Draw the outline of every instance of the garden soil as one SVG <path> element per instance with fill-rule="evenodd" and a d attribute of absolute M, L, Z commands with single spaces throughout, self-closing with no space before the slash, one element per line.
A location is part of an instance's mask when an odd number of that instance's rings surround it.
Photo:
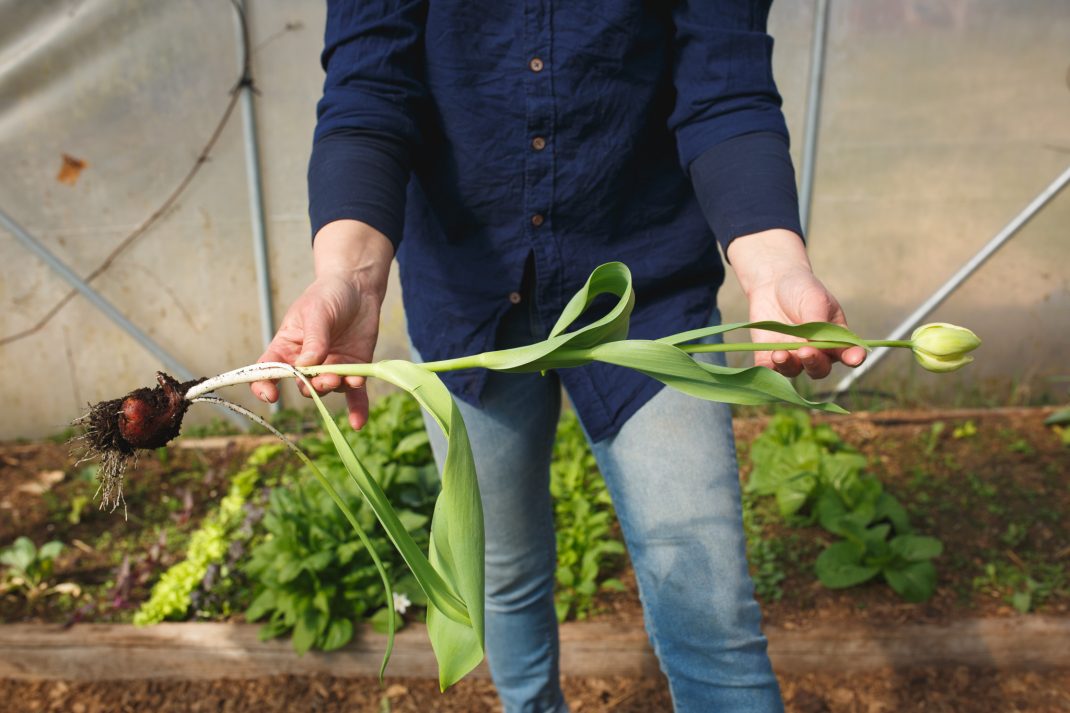
<path fill-rule="evenodd" d="M 486 680 L 465 680 L 442 695 L 432 680 L 388 679 L 382 688 L 375 679 L 281 676 L 255 679 L 187 682 L 163 681 L 112 682 L 0 681 L 0 711 L 14 713 L 139 713 L 146 710 L 155 713 L 241 712 L 272 713 L 311 712 L 324 713 L 489 713 L 500 710 L 492 685 Z M 779 677 L 788 713 L 1056 713 L 1070 710 L 1070 672 L 1014 673 L 960 668 L 949 670 L 880 671 L 861 674 L 814 674 Z M 668 690 L 663 679 L 564 679 L 564 693 L 573 713 L 651 713 L 672 711 Z"/>
<path fill-rule="evenodd" d="M 788 629 L 835 623 L 890 627 L 905 623 L 943 623 L 963 618 L 1021 616 L 1012 605 L 1015 590 L 1031 591 L 1030 609 L 1047 616 L 1070 616 L 1067 576 L 1070 554 L 1070 451 L 1042 420 L 1051 410 L 1022 409 L 970 413 L 884 412 L 827 420 L 845 441 L 869 456 L 872 470 L 911 513 L 917 530 L 943 540 L 937 593 L 928 603 L 906 604 L 879 582 L 839 592 L 823 588 L 814 579 L 811 563 L 828 536 L 816 529 L 766 522 L 764 536 L 784 542 L 782 597 L 761 600 L 766 622 Z M 192 526 L 225 489 L 225 475 L 241 462 L 241 448 L 201 451 L 171 448 L 172 455 L 147 456 L 129 472 L 126 492 L 131 518 L 90 516 L 77 523 L 57 517 L 74 495 L 95 487 L 79 476 L 64 444 L 0 444 L 0 548 L 25 533 L 39 543 L 55 538 L 74 544 L 57 563 L 57 578 L 103 580 L 113 576 L 106 555 L 77 547 L 109 531 L 117 542 L 129 528 L 147 528 L 154 518 L 184 518 Z M 497 710 L 493 689 L 486 680 L 467 680 L 443 695 L 432 680 L 390 679 L 383 688 L 371 678 L 281 677 L 245 680 L 104 682 L 0 681 L 0 711 L 356 711 L 451 711 L 471 713 Z M 912 711 L 1070 712 L 1070 671 L 1024 672 L 947 668 L 779 676 L 788 710 L 802 713 Z M 573 711 L 668 711 L 671 706 L 663 679 L 565 679 L 565 692 Z M 621 563 L 625 592 L 601 594 L 595 619 L 635 626 L 642 618 L 629 569 Z M 0 602 L 0 621 L 70 621 L 80 614 L 43 605 L 29 609 L 8 598 Z M 737 420 L 737 436 L 744 465 L 748 444 L 765 426 L 761 417 Z M 126 613 L 94 614 L 84 620 L 119 622 Z M 164 549 L 157 566 L 162 568 L 179 556 Z"/>

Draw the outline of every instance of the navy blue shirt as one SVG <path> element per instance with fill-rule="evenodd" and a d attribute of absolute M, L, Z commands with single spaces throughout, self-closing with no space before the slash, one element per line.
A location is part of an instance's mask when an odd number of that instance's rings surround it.
<path fill-rule="evenodd" d="M 543 323 L 550 325 L 596 265 L 616 259 L 631 267 L 637 296 L 630 337 L 655 338 L 707 324 L 724 271 L 717 248 L 739 236 L 775 227 L 801 232 L 787 132 L 771 70 L 772 39 L 765 33 L 769 1 L 708 0 L 684 2 L 509 0 L 330 0 L 322 62 L 327 72 L 309 171 L 312 230 L 342 218 L 361 220 L 383 232 L 396 246 L 410 338 L 425 360 L 437 360 L 494 349 L 497 325 L 516 300 L 529 265 L 527 297 Z M 630 370 L 599 364 L 560 371 L 561 378 L 588 432 L 596 441 L 613 434 L 662 385 Z M 448 387 L 459 397 L 476 404 L 487 374 L 478 370 L 443 375 Z"/>

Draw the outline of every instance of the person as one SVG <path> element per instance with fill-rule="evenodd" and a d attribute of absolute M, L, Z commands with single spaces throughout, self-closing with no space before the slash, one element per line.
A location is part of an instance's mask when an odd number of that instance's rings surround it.
<path fill-rule="evenodd" d="M 371 361 L 392 258 L 397 257 L 410 341 L 417 359 L 437 360 L 545 339 L 566 301 L 599 263 L 618 259 L 631 267 L 637 296 L 630 337 L 655 338 L 717 322 L 716 293 L 724 278 L 719 243 L 748 299 L 751 320 L 846 322 L 840 306 L 813 273 L 803 243 L 786 127 L 771 69 L 772 40 L 766 33 L 768 0 L 567 3 L 503 0 L 329 0 L 322 65 L 327 70 L 308 174 L 315 278 L 286 315 L 261 360 L 307 365 Z M 486 525 L 486 651 L 492 675 L 506 712 L 567 710 L 559 683 L 557 627 L 553 604 L 555 537 L 547 471 L 564 387 L 584 427 L 613 498 L 638 581 L 645 623 L 678 711 L 774 711 L 782 708 L 746 566 L 737 468 L 728 406 L 691 399 L 631 370 L 596 364 L 547 374 L 510 375 L 474 370 L 443 375 L 461 408 L 475 455 Z M 839 352 L 804 348 L 756 354 L 756 362 L 790 376 L 824 377 L 833 361 L 860 364 L 861 349 Z M 344 390 L 353 429 L 366 423 L 368 403 L 361 379 L 322 374 L 311 382 L 318 391 Z M 278 397 L 275 384 L 258 381 L 253 393 L 269 403 Z M 784 341 L 774 334 L 754 334 L 756 341 Z M 441 464 L 444 443 L 432 442 Z"/>

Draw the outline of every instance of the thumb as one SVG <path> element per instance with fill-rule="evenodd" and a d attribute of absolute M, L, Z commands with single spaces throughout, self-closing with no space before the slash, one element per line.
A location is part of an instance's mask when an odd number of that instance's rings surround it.
<path fill-rule="evenodd" d="M 330 341 L 330 326 L 325 316 L 321 313 L 306 315 L 304 322 L 304 331 L 301 350 L 299 355 L 294 362 L 295 366 L 313 366 L 321 364 L 327 358 Z"/>

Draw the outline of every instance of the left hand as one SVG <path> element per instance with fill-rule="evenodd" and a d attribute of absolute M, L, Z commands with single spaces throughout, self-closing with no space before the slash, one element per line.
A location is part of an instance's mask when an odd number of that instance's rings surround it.
<path fill-rule="evenodd" d="M 813 273 L 801 239 L 791 231 L 771 230 L 737 238 L 729 245 L 729 258 L 749 302 L 749 320 L 754 321 L 773 320 L 791 324 L 820 321 L 847 326 L 843 311 L 838 302 Z M 865 350 L 860 347 L 825 350 L 803 347 L 796 350 L 781 350 L 754 353 L 755 365 L 771 368 L 790 378 L 804 371 L 810 378 L 819 379 L 828 375 L 834 362 L 839 361 L 850 367 L 859 366 L 865 359 Z M 752 330 L 752 340 L 756 342 L 786 342 L 803 340 L 771 332 Z"/>

